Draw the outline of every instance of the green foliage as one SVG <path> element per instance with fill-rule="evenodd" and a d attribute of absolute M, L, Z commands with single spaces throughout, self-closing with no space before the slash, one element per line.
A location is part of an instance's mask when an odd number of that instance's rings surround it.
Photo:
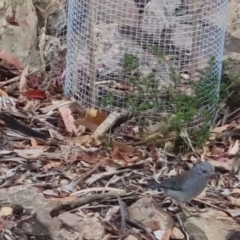
<path fill-rule="evenodd" d="M 139 65 L 139 61 L 138 57 L 131 54 L 124 54 L 123 63 L 124 70 L 125 68 L 128 71 L 133 71 L 137 69 Z"/>
<path fill-rule="evenodd" d="M 108 93 L 107 91 L 107 95 L 102 98 L 101 101 L 101 105 L 105 107 L 109 105 L 112 105 L 114 102 L 116 97 L 115 97 L 113 93 L 109 91 Z"/>
<path fill-rule="evenodd" d="M 199 81 L 191 85 L 191 90 L 192 88 L 194 93 L 190 96 L 177 92 L 174 87 L 170 92 L 170 100 L 174 105 L 174 111 L 175 113 L 172 117 L 170 121 L 169 129 L 175 131 L 179 133 L 183 127 L 189 127 L 188 133 L 195 146 L 200 147 L 209 136 L 209 129 L 213 120 L 213 114 L 211 115 L 210 109 L 214 109 L 214 107 L 217 107 L 218 101 L 217 90 L 218 82 L 218 78 L 214 74 L 215 60 L 213 57 L 209 62 L 208 67 L 201 73 L 201 77 Z M 200 129 L 197 125 L 201 125 Z"/>
<path fill-rule="evenodd" d="M 129 81 L 133 87 L 134 88 L 132 92 L 134 92 L 127 95 L 125 100 L 126 104 L 126 106 L 130 107 L 134 116 L 137 117 L 144 111 L 149 109 L 153 109 L 158 107 L 158 100 L 159 98 L 157 89 L 154 87 L 153 82 L 153 77 L 155 77 L 151 74 L 145 77 L 141 76 L 130 77 Z M 143 101 L 143 97 L 147 99 L 147 101 Z"/>
<path fill-rule="evenodd" d="M 142 117 L 142 112 L 148 110 L 161 112 L 166 111 L 166 105 L 170 106 L 170 110 L 174 114 L 166 121 L 166 125 L 169 132 L 173 131 L 178 133 L 180 137 L 180 131 L 184 128 L 188 129 L 189 137 L 195 146 L 201 146 L 209 135 L 209 128 L 213 119 L 213 115 L 209 111 L 209 107 L 212 109 L 217 106 L 218 100 L 217 90 L 219 82 L 217 76 L 215 78 L 214 69 L 216 66 L 216 61 L 213 57 L 209 62 L 206 68 L 201 74 L 200 80 L 195 83 L 188 83 L 187 86 L 192 89 L 192 94 L 187 95 L 186 92 L 181 93 L 179 90 L 180 85 L 183 80 L 177 70 L 170 66 L 170 77 L 174 85 L 165 88 L 166 97 L 161 97 L 159 91 L 154 83 L 154 74 L 150 74 L 147 76 L 143 76 L 138 70 L 139 64 L 139 60 L 136 56 L 129 54 L 125 54 L 123 60 L 123 68 L 130 76 L 128 80 L 131 86 L 132 90 L 124 96 L 124 100 L 125 106 L 132 111 L 133 116 L 141 121 L 147 116 Z M 110 92 L 108 92 L 102 104 L 110 104 L 114 102 L 116 97 Z M 153 51 L 159 60 L 159 65 L 165 62 L 164 57 L 160 50 L 154 47 Z M 181 146 L 186 147 L 186 142 L 184 139 Z M 200 127 L 194 128 L 194 124 L 202 126 Z"/>

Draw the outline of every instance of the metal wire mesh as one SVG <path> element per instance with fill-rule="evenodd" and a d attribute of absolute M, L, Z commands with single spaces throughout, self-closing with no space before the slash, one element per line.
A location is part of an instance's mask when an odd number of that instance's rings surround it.
<path fill-rule="evenodd" d="M 218 97 L 224 42 L 228 0 L 103 0 L 68 0 L 67 32 L 67 57 L 65 83 L 65 93 L 69 96 L 74 97 L 84 107 L 92 107 L 107 111 L 115 109 L 129 109 L 134 112 L 141 112 L 145 117 L 157 113 L 161 115 L 167 112 L 176 112 L 186 113 L 195 109 L 195 113 L 191 115 L 191 120 L 195 125 L 199 120 L 199 115 L 214 116 Z"/>

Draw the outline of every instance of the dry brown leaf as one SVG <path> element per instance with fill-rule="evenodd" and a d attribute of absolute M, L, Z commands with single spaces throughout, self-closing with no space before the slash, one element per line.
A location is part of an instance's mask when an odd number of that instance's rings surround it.
<path fill-rule="evenodd" d="M 133 147 L 124 143 L 114 140 L 113 141 L 112 139 L 111 144 L 113 147 L 114 149 L 114 147 L 118 147 L 119 150 L 126 153 L 130 154 L 134 154 L 136 151 L 137 150 Z"/>
<path fill-rule="evenodd" d="M 91 135 L 84 135 L 82 136 L 74 137 L 69 140 L 71 142 L 76 144 L 77 145 L 81 145 L 86 144 L 90 142 L 92 138 Z"/>
<path fill-rule="evenodd" d="M 38 146 L 37 142 L 32 136 L 30 139 L 32 147 L 35 148 Z"/>
<path fill-rule="evenodd" d="M 237 153 L 233 159 L 232 163 L 231 172 L 230 172 L 232 176 L 237 175 L 239 175 L 240 173 L 240 157 L 239 152 L 238 155 Z"/>
<path fill-rule="evenodd" d="M 235 209 L 229 209 L 225 211 L 227 212 L 233 217 L 239 217 L 240 215 L 240 209 L 239 208 Z"/>
<path fill-rule="evenodd" d="M 59 192 L 54 189 L 46 189 L 48 190 L 44 190 L 43 193 L 45 196 L 58 197 L 59 197 Z"/>
<path fill-rule="evenodd" d="M 121 160 L 123 160 L 127 163 L 132 162 L 132 159 L 128 157 L 126 153 L 120 152 L 118 147 L 116 146 L 113 147 L 112 158 L 113 158 Z"/>
<path fill-rule="evenodd" d="M 48 114 L 55 110 L 56 109 L 57 109 L 61 107 L 69 105 L 75 102 L 75 100 L 73 101 L 60 100 L 58 101 L 52 101 L 52 104 L 54 104 L 43 108 L 40 108 L 40 111 L 43 113 Z"/>
<path fill-rule="evenodd" d="M 13 57 L 11 54 L 5 53 L 0 51 L 0 58 L 6 61 L 11 64 L 17 69 L 18 69 L 18 70 L 22 68 L 20 63 L 17 58 Z"/>
<path fill-rule="evenodd" d="M 81 126 L 84 127 L 92 132 L 94 132 L 97 128 L 99 126 L 91 122 L 87 119 L 83 119 L 80 121 L 78 118 L 77 124 L 81 123 L 78 128 Z M 76 121 L 73 122 L 76 124 Z"/>
<path fill-rule="evenodd" d="M 239 150 L 239 140 L 236 140 L 236 141 L 233 146 L 229 148 L 228 153 L 230 155 L 235 155 Z"/>
<path fill-rule="evenodd" d="M 29 66 L 25 67 L 21 74 L 20 80 L 19 83 L 19 91 L 20 93 L 25 91 L 27 90 L 26 87 L 27 86 L 26 81 L 26 77 L 28 74 L 28 67 Z"/>
<path fill-rule="evenodd" d="M 156 132 L 148 134 L 145 138 L 144 136 L 144 139 L 139 141 L 137 144 L 140 145 L 144 144 L 149 145 L 150 145 L 154 142 L 156 142 L 156 140 L 162 139 L 164 138 L 163 134 L 162 134 L 158 132 Z"/>
<path fill-rule="evenodd" d="M 101 144 L 101 142 L 100 138 L 104 136 L 104 135 L 114 124 L 118 119 L 122 117 L 122 115 L 127 114 L 125 113 L 121 113 L 114 111 L 116 112 L 113 112 L 100 124 L 96 130 L 92 135 L 93 144 L 97 146 Z"/>
<path fill-rule="evenodd" d="M 64 135 L 63 137 L 57 130 L 52 129 L 48 129 L 49 133 L 52 138 L 55 138 L 61 141 L 64 141 L 65 137 L 64 139 Z"/>
<path fill-rule="evenodd" d="M 91 124 L 99 126 L 106 118 L 106 115 L 102 113 L 98 110 L 91 108 L 92 109 L 87 109 L 86 114 L 87 115 L 83 118 L 80 118 L 76 120 L 75 119 L 75 124 L 82 125 L 86 126 L 82 123 L 91 123 Z"/>
<path fill-rule="evenodd" d="M 230 161 L 230 159 L 228 157 L 224 156 L 219 156 L 215 158 L 215 162 L 216 161 L 224 163 Z"/>
<path fill-rule="evenodd" d="M 42 149 L 20 149 L 22 150 L 18 149 L 15 149 L 14 152 L 16 152 L 18 156 L 28 159 L 30 159 L 30 160 L 39 158 L 43 153 L 44 155 L 44 150 Z"/>
<path fill-rule="evenodd" d="M 229 197 L 228 198 L 228 199 L 231 203 L 233 205 L 239 208 L 240 208 L 240 198 L 237 198 L 237 199 L 231 196 Z"/>
<path fill-rule="evenodd" d="M 226 130 L 233 125 L 231 124 L 227 124 L 219 127 L 214 128 L 211 132 L 216 133 L 221 133 Z"/>
<path fill-rule="evenodd" d="M 224 162 L 215 160 L 208 158 L 206 158 L 208 162 L 212 164 L 215 168 L 221 168 L 227 171 L 230 171 L 231 170 L 232 160 L 230 159 L 228 159 L 227 163 L 225 160 Z"/>
<path fill-rule="evenodd" d="M 61 166 L 62 164 L 62 162 L 52 161 L 50 162 L 43 167 L 42 168 L 43 171 L 47 171 L 53 168 L 57 168 Z"/>
<path fill-rule="evenodd" d="M 223 154 L 225 150 L 224 149 L 224 148 L 219 147 L 215 145 L 213 145 L 211 151 L 211 156 L 218 156 Z"/>
<path fill-rule="evenodd" d="M 97 152 L 84 152 L 82 155 L 82 159 L 83 161 L 88 163 L 91 164 L 95 164 L 99 162 L 100 160 L 100 159 Z"/>
<path fill-rule="evenodd" d="M 22 185 L 27 177 L 26 175 L 21 175 L 15 182 L 16 185 Z"/>
<path fill-rule="evenodd" d="M 4 90 L 0 89 L 0 96 L 2 96 L 6 98 L 10 97 L 8 95 Z"/>
<path fill-rule="evenodd" d="M 240 194 L 240 189 L 233 189 L 232 193 L 230 194 L 236 193 Z"/>
<path fill-rule="evenodd" d="M 36 139 L 31 137 L 30 139 L 31 143 L 31 148 L 34 149 L 38 149 L 47 150 L 47 146 L 39 145 L 37 143 Z"/>
<path fill-rule="evenodd" d="M 68 107 L 64 106 L 65 107 L 61 107 L 60 106 L 59 111 L 61 115 L 66 128 L 69 133 L 75 133 L 73 134 L 77 135 L 77 130 L 75 125 L 74 124 L 74 119 L 72 115 L 72 113 L 70 109 Z"/>
<path fill-rule="evenodd" d="M 172 151 L 170 150 L 174 149 L 174 143 L 170 141 L 166 141 L 164 145 L 164 150 L 167 151 Z"/>

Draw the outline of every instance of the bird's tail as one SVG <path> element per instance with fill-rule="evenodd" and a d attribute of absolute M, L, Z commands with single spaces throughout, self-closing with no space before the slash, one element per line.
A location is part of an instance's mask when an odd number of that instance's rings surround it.
<path fill-rule="evenodd" d="M 154 180 L 150 180 L 152 181 L 148 181 L 147 184 L 144 185 L 145 188 L 149 188 L 155 190 L 161 190 L 160 185 L 159 183 Z"/>

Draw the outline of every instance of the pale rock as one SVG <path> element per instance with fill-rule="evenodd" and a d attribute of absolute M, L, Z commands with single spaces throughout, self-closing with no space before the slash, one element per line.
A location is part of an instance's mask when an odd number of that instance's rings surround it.
<path fill-rule="evenodd" d="M 167 230 L 172 228 L 174 224 L 172 217 L 166 212 L 161 208 L 159 206 L 157 202 L 151 198 L 145 197 L 141 199 L 140 199 L 131 205 L 128 209 L 129 217 L 139 222 L 144 226 L 151 229 L 153 231 L 163 230 Z"/>
<path fill-rule="evenodd" d="M 78 222 L 74 229 L 79 232 L 83 239 L 90 240 L 101 240 L 105 234 L 105 230 L 103 226 L 98 222 L 88 219 L 87 220 L 83 220 Z"/>
<path fill-rule="evenodd" d="M 123 240 L 138 240 L 138 238 L 134 237 L 136 236 L 130 235 Z"/>
<path fill-rule="evenodd" d="M 171 235 L 171 239 L 176 239 L 177 240 L 184 239 L 185 238 L 184 234 L 177 228 L 175 226 L 172 230 Z"/>
<path fill-rule="evenodd" d="M 61 214 L 58 217 L 59 220 L 66 226 L 72 228 L 74 228 L 77 224 L 80 219 L 76 214 L 68 213 L 69 212 L 65 212 Z"/>
<path fill-rule="evenodd" d="M 0 45 L 1 51 L 7 54 L 10 54 L 15 57 L 19 60 L 23 68 L 29 65 L 30 72 L 42 68 L 44 63 L 41 58 L 38 49 L 38 29 L 41 25 L 40 21 L 39 14 L 42 13 L 42 17 L 48 18 L 46 9 L 48 9 L 50 15 L 55 11 L 60 11 L 59 0 L 42 0 L 41 2 L 36 0 L 2 0 L 0 3 L 0 30 L 1 34 L 0 41 Z M 13 12 L 15 16 L 15 20 L 20 26 L 15 26 L 10 24 L 6 22 L 6 18 L 13 16 Z M 53 7 L 56 3 L 59 7 Z M 40 9 L 43 11 L 36 11 L 36 9 Z M 42 25 L 44 24 L 44 18 L 40 18 L 43 19 Z M 49 8 L 50 3 L 52 7 Z"/>

